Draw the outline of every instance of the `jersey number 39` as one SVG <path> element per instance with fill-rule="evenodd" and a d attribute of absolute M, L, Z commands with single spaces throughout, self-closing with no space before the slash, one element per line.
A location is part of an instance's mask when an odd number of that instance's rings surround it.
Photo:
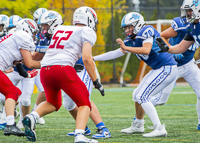
<path fill-rule="evenodd" d="M 74 31 L 68 31 L 58 30 L 54 35 L 52 39 L 53 40 L 54 40 L 53 44 L 50 45 L 49 48 L 63 49 L 64 47 L 65 46 L 60 44 L 61 42 L 61 41 L 65 40 L 63 41 L 67 41 L 73 32 Z"/>

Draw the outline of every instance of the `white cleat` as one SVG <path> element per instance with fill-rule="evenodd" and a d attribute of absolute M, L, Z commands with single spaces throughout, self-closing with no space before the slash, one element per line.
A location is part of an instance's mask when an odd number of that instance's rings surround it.
<path fill-rule="evenodd" d="M 165 128 L 165 127 L 164 123 L 163 125 L 160 125 L 156 127 L 155 128 L 152 132 L 144 134 L 143 133 L 143 137 L 167 137 L 167 132 Z"/>
<path fill-rule="evenodd" d="M 132 121 L 131 127 L 124 129 L 121 130 L 121 133 L 126 134 L 139 134 L 144 133 L 145 128 L 144 130 L 144 123 L 146 122 L 141 123 L 134 121 L 133 123 Z"/>
<path fill-rule="evenodd" d="M 79 135 L 75 135 L 75 139 L 74 143 L 98 143 L 98 141 L 93 139 L 86 138 L 83 134 Z"/>
<path fill-rule="evenodd" d="M 17 127 L 21 129 L 24 128 L 22 121 L 23 120 L 19 120 L 17 124 Z"/>
<path fill-rule="evenodd" d="M 43 125 L 45 124 L 45 121 L 43 117 L 40 117 L 37 122 L 38 124 Z"/>

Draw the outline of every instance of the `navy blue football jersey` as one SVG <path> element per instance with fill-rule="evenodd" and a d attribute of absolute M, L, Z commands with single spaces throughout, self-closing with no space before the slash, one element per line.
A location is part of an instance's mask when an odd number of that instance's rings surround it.
<path fill-rule="evenodd" d="M 143 61 L 149 66 L 153 69 L 158 69 L 163 66 L 168 65 L 177 65 L 176 61 L 174 59 L 172 54 L 166 52 L 160 53 L 159 54 L 160 49 L 156 42 L 155 43 L 157 37 L 160 37 L 160 35 L 156 29 L 152 26 L 148 25 L 146 26 L 144 26 L 138 33 L 135 39 L 133 40 L 128 37 L 124 40 L 124 42 L 126 46 L 130 46 L 134 48 L 135 47 L 142 47 L 143 45 L 143 41 L 151 37 L 153 37 L 153 43 L 152 48 L 149 55 L 135 54 L 139 59 Z"/>
<path fill-rule="evenodd" d="M 182 21 L 180 17 L 175 17 L 177 18 L 174 18 L 172 23 L 171 26 L 174 30 L 175 31 L 178 33 L 177 36 L 169 39 L 169 43 L 172 45 L 174 45 L 178 44 L 182 41 L 186 34 L 186 26 L 189 24 L 186 24 Z M 181 66 L 187 63 L 193 59 L 196 49 L 198 48 L 196 44 L 194 44 L 189 48 L 188 49 L 188 50 L 183 53 L 182 52 L 183 57 L 179 59 L 175 59 L 178 64 L 178 66 Z"/>

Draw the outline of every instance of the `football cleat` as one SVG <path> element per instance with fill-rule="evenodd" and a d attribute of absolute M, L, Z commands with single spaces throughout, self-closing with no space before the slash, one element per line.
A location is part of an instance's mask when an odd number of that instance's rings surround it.
<path fill-rule="evenodd" d="M 41 117 L 37 120 L 37 124 L 44 125 L 45 123 L 45 121 L 43 117 Z"/>
<path fill-rule="evenodd" d="M 20 129 L 16 126 L 16 123 L 12 124 L 14 125 L 6 125 L 6 126 L 3 133 L 6 137 L 8 135 L 9 136 L 10 135 L 23 136 L 26 134 Z"/>
<path fill-rule="evenodd" d="M 74 143 L 98 143 L 98 141 L 93 139 L 86 138 L 82 133 L 79 133 L 75 135 L 75 139 Z"/>
<path fill-rule="evenodd" d="M 200 124 L 198 124 L 197 129 L 198 130 L 200 130 Z"/>
<path fill-rule="evenodd" d="M 24 128 L 22 121 L 23 120 L 19 120 L 17 124 L 17 127 L 21 129 Z"/>
<path fill-rule="evenodd" d="M 84 136 L 90 136 L 91 135 L 91 131 L 88 126 L 86 126 Z M 75 131 L 68 133 L 67 136 L 75 136 Z"/>
<path fill-rule="evenodd" d="M 25 135 L 29 141 L 35 142 L 36 140 L 35 126 L 36 122 L 36 118 L 33 116 L 35 115 L 29 114 L 25 116 L 22 121 L 23 125 L 25 129 Z"/>
<path fill-rule="evenodd" d="M 20 115 L 18 111 L 16 109 L 14 112 L 14 117 L 16 120 L 19 116 Z"/>
<path fill-rule="evenodd" d="M 103 126 L 100 126 L 97 130 L 96 134 L 92 136 L 93 139 L 106 138 L 111 138 L 111 135 L 107 127 Z"/>
<path fill-rule="evenodd" d="M 144 126 L 145 121 L 142 123 L 140 123 L 135 121 L 131 123 L 131 127 L 124 129 L 121 130 L 121 133 L 126 134 L 139 134 L 144 133 L 144 129 L 145 131 Z"/>
<path fill-rule="evenodd" d="M 6 126 L 7 123 L 4 123 L 0 124 L 0 130 L 4 130 Z"/>
<path fill-rule="evenodd" d="M 167 132 L 165 128 L 165 127 L 164 123 L 163 125 L 156 126 L 154 130 L 153 131 L 149 133 L 143 134 L 143 137 L 167 137 Z"/>

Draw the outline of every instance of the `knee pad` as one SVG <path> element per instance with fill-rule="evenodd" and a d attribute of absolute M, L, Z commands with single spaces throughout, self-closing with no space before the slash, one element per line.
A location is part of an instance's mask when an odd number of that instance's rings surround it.
<path fill-rule="evenodd" d="M 69 102 L 63 101 L 63 105 L 66 110 L 71 111 L 76 107 L 75 101 L 74 103 L 71 99 L 71 102 Z"/>
<path fill-rule="evenodd" d="M 136 91 L 134 90 L 132 94 L 132 100 L 135 102 L 137 102 L 136 97 Z"/>
<path fill-rule="evenodd" d="M 27 106 L 31 105 L 31 99 L 21 99 L 20 101 L 23 106 Z"/>

